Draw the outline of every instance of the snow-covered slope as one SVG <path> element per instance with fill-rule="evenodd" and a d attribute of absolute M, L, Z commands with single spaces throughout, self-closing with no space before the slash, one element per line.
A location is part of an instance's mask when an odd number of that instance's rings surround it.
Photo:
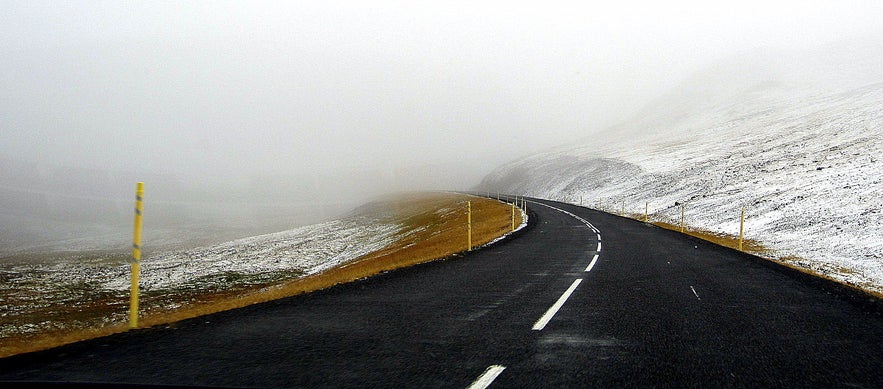
<path fill-rule="evenodd" d="M 604 133 L 584 140 L 580 146 L 563 148 L 512 162 L 490 173 L 476 190 L 498 191 L 561 199 L 619 212 L 624 203 L 628 213 L 643 214 L 646 201 L 655 219 L 679 221 L 681 203 L 685 203 L 686 221 L 692 227 L 738 235 L 740 208 L 747 207 L 746 235 L 773 250 L 770 256 L 869 290 L 883 292 L 883 170 L 883 76 L 875 84 L 861 81 L 880 73 L 883 63 L 872 58 L 854 62 L 862 80 L 836 83 L 812 83 L 817 67 L 784 77 L 738 77 L 745 82 L 731 88 L 702 86 L 732 78 L 737 67 L 706 73 L 631 121 Z"/>
<path fill-rule="evenodd" d="M 364 213 L 319 224 L 192 249 L 155 253 L 141 262 L 141 287 L 146 294 L 156 296 L 196 297 L 197 293 L 207 293 L 269 283 L 315 273 L 380 249 L 396 241 L 404 231 L 403 226 L 392 218 Z M 84 254 L 74 258 L 49 256 L 39 261 L 32 258 L 23 258 L 19 261 L 5 261 L 0 266 L 0 306 L 3 312 L 0 318 L 0 339 L 57 328 L 77 328 L 78 324 L 67 321 L 70 315 L 59 316 L 60 321 L 29 322 L 29 314 L 48 316 L 59 305 L 73 306 L 94 304 L 96 300 L 112 296 L 111 300 L 124 302 L 129 286 L 129 266 L 116 254 Z M 165 301 L 155 297 L 141 303 L 147 309 L 157 306 L 168 309 L 187 301 Z M 108 323 L 124 321 L 125 308 L 121 306 L 114 315 L 102 318 Z"/>

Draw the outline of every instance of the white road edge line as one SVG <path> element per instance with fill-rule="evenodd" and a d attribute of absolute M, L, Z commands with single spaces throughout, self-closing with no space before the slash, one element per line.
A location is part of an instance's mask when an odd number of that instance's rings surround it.
<path fill-rule="evenodd" d="M 690 288 L 698 300 L 702 300 L 701 299 L 696 291 L 693 286 L 690 286 Z"/>
<path fill-rule="evenodd" d="M 575 290 L 582 281 L 582 279 L 576 279 L 571 285 L 553 305 L 546 312 L 533 326 L 532 329 L 538 331 L 543 329 L 563 305 Z"/>
<path fill-rule="evenodd" d="M 486 369 L 484 373 L 475 380 L 467 389 L 484 389 L 488 387 L 506 367 L 499 365 L 492 365 Z"/>
<path fill-rule="evenodd" d="M 586 269 L 585 268 L 585 272 L 590 272 L 596 263 L 598 259 L 599 255 L 597 254 L 596 253 Z"/>

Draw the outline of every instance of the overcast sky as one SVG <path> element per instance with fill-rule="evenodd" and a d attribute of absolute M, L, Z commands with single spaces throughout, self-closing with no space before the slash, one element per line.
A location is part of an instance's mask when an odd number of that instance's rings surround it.
<path fill-rule="evenodd" d="M 0 153 L 7 158 L 116 170 L 167 172 L 185 179 L 229 179 L 251 175 L 321 175 L 347 171 L 438 165 L 459 179 L 435 179 L 435 184 L 470 186 L 500 163 L 598 131 L 625 118 L 693 72 L 717 60 L 758 47 L 803 48 L 883 31 L 883 1 L 638 1 L 581 2 L 377 1 L 242 2 L 1 1 L 0 13 Z"/>

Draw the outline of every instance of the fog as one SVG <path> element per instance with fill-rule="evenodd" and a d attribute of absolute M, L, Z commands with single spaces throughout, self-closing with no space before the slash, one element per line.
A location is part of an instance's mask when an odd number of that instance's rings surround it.
<path fill-rule="evenodd" d="M 0 20 L 0 253 L 47 243 L 110 236 L 101 242 L 115 242 L 121 227 L 129 228 L 134 182 L 146 181 L 145 223 L 155 231 L 166 228 L 168 240 L 179 239 L 183 226 L 218 239 L 281 229 L 334 216 L 376 196 L 406 190 L 469 189 L 499 164 L 600 132 L 627 119 L 692 74 L 724 58 L 755 50 L 794 50 L 883 34 L 883 3 L 877 1 L 601 2 L 389 2 L 105 2 L 5 1 Z"/>

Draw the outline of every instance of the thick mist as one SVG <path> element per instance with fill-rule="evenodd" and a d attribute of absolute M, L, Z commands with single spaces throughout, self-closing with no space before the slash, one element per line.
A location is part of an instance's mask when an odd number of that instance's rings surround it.
<path fill-rule="evenodd" d="M 145 239 L 156 246 L 209 241 L 284 229 L 333 217 L 375 197 L 399 191 L 469 189 L 499 164 L 611 128 L 704 67 L 735 54 L 753 50 L 805 49 L 848 39 L 882 35 L 883 4 L 871 1 L 835 2 L 614 2 L 214 2 L 198 3 L 29 1 L 4 3 L 0 30 L 0 255 L 24 250 L 126 247 L 136 181 L 146 181 Z M 718 88 L 726 88 L 730 80 L 716 80 Z"/>

